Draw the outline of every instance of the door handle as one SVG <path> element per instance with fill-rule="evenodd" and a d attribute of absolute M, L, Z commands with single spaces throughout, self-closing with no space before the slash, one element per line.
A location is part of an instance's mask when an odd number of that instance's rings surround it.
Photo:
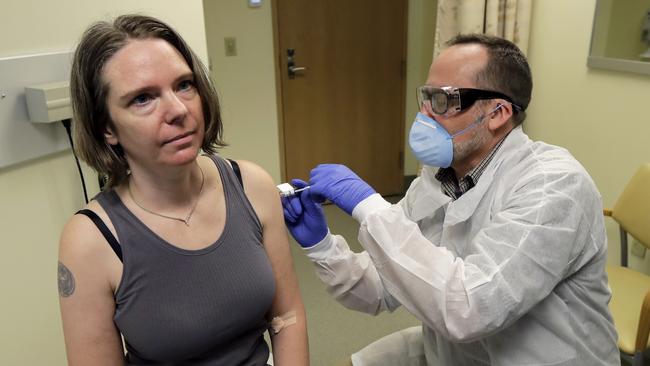
<path fill-rule="evenodd" d="M 288 77 L 291 79 L 295 78 L 296 74 L 296 73 L 306 71 L 308 67 L 300 66 L 295 66 L 294 58 L 295 50 L 291 48 L 290 48 L 288 49 L 287 50 L 287 69 Z"/>
<path fill-rule="evenodd" d="M 291 74 L 295 74 L 297 72 L 301 72 L 307 70 L 307 67 L 303 67 L 291 66 L 289 68 L 289 73 L 291 78 Z"/>

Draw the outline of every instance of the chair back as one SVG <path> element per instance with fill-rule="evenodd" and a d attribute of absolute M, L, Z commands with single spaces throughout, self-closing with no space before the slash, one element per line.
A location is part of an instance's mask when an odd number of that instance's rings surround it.
<path fill-rule="evenodd" d="M 650 248 L 650 163 L 645 163 L 639 169 L 626 186 L 612 210 L 612 218 L 617 221 L 621 228 L 631 235 L 646 247 Z"/>

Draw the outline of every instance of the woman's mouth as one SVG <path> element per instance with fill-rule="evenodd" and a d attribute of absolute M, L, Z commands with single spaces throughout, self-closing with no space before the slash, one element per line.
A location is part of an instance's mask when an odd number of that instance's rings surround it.
<path fill-rule="evenodd" d="M 181 145 L 191 142 L 194 131 L 189 131 L 175 136 L 169 139 L 164 141 L 163 144 L 164 145 L 168 144 Z"/>

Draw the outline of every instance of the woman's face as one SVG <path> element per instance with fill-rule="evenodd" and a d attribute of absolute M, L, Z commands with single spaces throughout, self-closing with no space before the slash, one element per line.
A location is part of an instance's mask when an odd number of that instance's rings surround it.
<path fill-rule="evenodd" d="M 106 63 L 102 75 L 103 81 L 108 86 L 107 107 L 114 127 L 109 127 L 105 133 L 106 141 L 112 145 L 120 144 L 124 151 L 130 167 L 143 166 L 151 169 L 164 166 L 180 166 L 194 161 L 201 147 L 204 135 L 204 119 L 201 98 L 195 86 L 194 75 L 182 56 L 173 46 L 161 39 L 150 38 L 139 40 L 131 40 Z"/>

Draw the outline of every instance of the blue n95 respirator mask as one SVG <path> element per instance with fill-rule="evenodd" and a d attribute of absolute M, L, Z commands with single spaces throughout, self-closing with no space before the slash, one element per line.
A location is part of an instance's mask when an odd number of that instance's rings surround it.
<path fill-rule="evenodd" d="M 436 121 L 432 118 L 421 113 L 418 113 L 412 125 L 409 135 L 409 144 L 416 158 L 423 164 L 438 167 L 446 168 L 450 166 L 453 158 L 453 145 L 452 136 Z"/>
<path fill-rule="evenodd" d="M 489 115 L 503 106 L 499 104 L 495 109 L 488 113 L 479 117 L 472 123 L 464 129 L 451 135 L 436 121 L 432 118 L 422 113 L 418 112 L 410 130 L 409 137 L 409 144 L 416 158 L 423 164 L 436 167 L 446 168 L 450 166 L 453 160 L 453 138 L 469 131 L 478 126 L 488 114 Z"/>

